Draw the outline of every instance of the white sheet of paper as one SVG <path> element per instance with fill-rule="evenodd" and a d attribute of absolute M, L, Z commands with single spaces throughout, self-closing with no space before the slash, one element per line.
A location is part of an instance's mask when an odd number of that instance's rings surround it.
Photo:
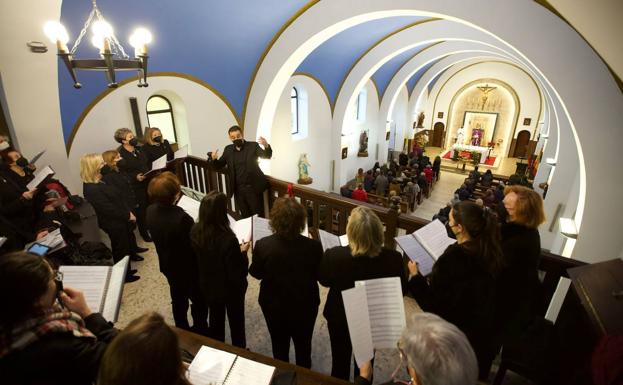
<path fill-rule="evenodd" d="M 261 239 L 265 237 L 269 236 L 273 234 L 273 232 L 270 226 L 270 223 L 268 219 L 262 218 L 255 214 L 252 218 L 253 230 L 252 229 L 253 236 L 253 247 L 255 247 L 256 242 Z"/>
<path fill-rule="evenodd" d="M 338 247 L 341 246 L 339 237 L 333 234 L 328 232 L 321 229 L 319 229 L 319 235 L 321 243 L 323 248 L 323 252 L 334 247 Z"/>
<path fill-rule="evenodd" d="M 206 346 L 202 346 L 190 365 L 188 369 L 188 380 L 194 385 L 205 385 L 212 383 L 223 384 L 233 364 L 236 359 L 236 355 L 228 352 L 211 348 Z"/>
<path fill-rule="evenodd" d="M 352 288 L 342 291 L 342 295 L 347 322 L 351 341 L 356 362 L 359 364 L 366 362 L 372 359 L 374 355 L 374 348 L 372 336 L 372 331 L 367 302 L 366 288 L 362 286 Z"/>
<path fill-rule="evenodd" d="M 50 175 L 54 175 L 54 171 L 49 165 L 47 166 L 46 166 L 37 173 L 36 173 L 34 178 L 31 182 L 27 184 L 27 188 L 29 191 L 34 189 L 37 188 L 40 183 L 44 181 L 44 179 Z"/>
<path fill-rule="evenodd" d="M 415 237 L 431 256 L 436 260 L 437 260 L 447 247 L 455 243 L 457 241 L 449 237 L 443 223 L 438 220 L 434 220 L 428 224 L 413 233 Z"/>
<path fill-rule="evenodd" d="M 395 238 L 398 245 L 406 254 L 411 260 L 417 263 L 419 272 L 423 275 L 427 275 L 431 273 L 435 260 L 416 239 L 412 234 L 406 234 Z"/>
<path fill-rule="evenodd" d="M 50 247 L 50 249 L 53 249 L 62 243 L 64 240 L 62 236 L 60 228 L 48 233 L 46 236 L 36 241 L 36 242 L 46 246 Z"/>
<path fill-rule="evenodd" d="M 188 146 L 186 145 L 181 148 L 178 149 L 174 154 L 174 159 L 179 159 L 186 158 L 188 155 Z"/>
<path fill-rule="evenodd" d="M 275 367 L 244 358 L 245 357 L 238 356 L 224 384 L 227 385 L 269 385 L 272 379 L 275 369 Z"/>
<path fill-rule="evenodd" d="M 364 287 L 366 291 L 369 319 L 374 347 L 378 349 L 389 348 L 395 348 L 406 325 L 406 321 L 400 277 L 391 277 L 354 282 L 357 287 Z"/>
<path fill-rule="evenodd" d="M 347 234 L 346 234 L 339 236 L 340 245 L 343 246 L 348 246 L 349 244 L 349 242 Z"/>
<path fill-rule="evenodd" d="M 154 171 L 166 168 L 167 161 L 167 157 L 166 154 L 164 155 L 152 162 L 152 167 L 150 171 Z"/>
<path fill-rule="evenodd" d="M 252 239 L 253 231 L 253 217 L 249 217 L 234 222 L 234 226 L 230 226 L 236 235 L 240 243 L 248 242 Z"/>
<path fill-rule="evenodd" d="M 95 312 L 101 312 L 103 309 L 104 298 L 106 286 L 108 280 L 110 268 L 109 266 L 60 266 L 59 270 L 63 273 L 63 285 L 83 291 L 88 306 Z"/>
<path fill-rule="evenodd" d="M 104 304 L 102 312 L 102 316 L 108 321 L 112 322 L 116 322 L 118 318 L 120 303 L 122 297 L 123 287 L 129 263 L 129 257 L 127 256 L 115 264 L 111 269 L 107 292 L 105 294 Z"/>
<path fill-rule="evenodd" d="M 182 195 L 180 199 L 177 204 L 177 206 L 181 207 L 186 213 L 192 217 L 195 222 L 197 222 L 199 217 L 199 211 L 201 202 L 200 202 L 185 195 Z"/>

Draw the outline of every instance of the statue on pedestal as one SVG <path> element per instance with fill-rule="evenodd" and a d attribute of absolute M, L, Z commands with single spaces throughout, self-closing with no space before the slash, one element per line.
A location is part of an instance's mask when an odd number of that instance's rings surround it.
<path fill-rule="evenodd" d="M 465 130 L 463 127 L 459 127 L 458 131 L 457 132 L 457 137 L 456 144 L 459 145 L 464 145 L 465 139 Z"/>
<path fill-rule="evenodd" d="M 425 118 L 425 114 L 422 112 L 420 112 L 417 117 L 417 124 L 416 128 L 423 128 L 423 123 Z"/>
<path fill-rule="evenodd" d="M 367 157 L 368 155 L 368 136 L 366 131 L 363 131 L 360 135 L 358 157 Z"/>
<path fill-rule="evenodd" d="M 309 170 L 310 164 L 307 159 L 307 154 L 303 153 L 300 157 L 298 164 L 299 178 L 297 182 L 299 184 L 304 184 L 302 185 L 310 184 L 314 181 L 313 180 L 309 175 Z"/>

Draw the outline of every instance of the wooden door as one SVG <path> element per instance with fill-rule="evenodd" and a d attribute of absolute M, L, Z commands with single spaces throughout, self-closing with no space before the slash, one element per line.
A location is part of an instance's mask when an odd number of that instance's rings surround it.
<path fill-rule="evenodd" d="M 442 122 L 438 122 L 434 124 L 433 131 L 432 146 L 435 147 L 441 147 L 444 134 L 444 130 L 445 126 Z"/>
<path fill-rule="evenodd" d="M 530 132 L 526 130 L 521 130 L 518 135 L 516 141 L 513 157 L 523 157 L 527 156 L 527 152 L 530 139 Z"/>

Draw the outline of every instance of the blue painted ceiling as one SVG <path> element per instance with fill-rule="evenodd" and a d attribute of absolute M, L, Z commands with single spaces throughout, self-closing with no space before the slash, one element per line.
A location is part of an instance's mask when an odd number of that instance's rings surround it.
<path fill-rule="evenodd" d="M 394 57 L 386 63 L 373 74 L 372 77 L 377 85 L 379 94 L 383 95 L 386 89 L 394 76 L 401 68 L 404 64 L 429 45 L 424 45 L 416 46 Z"/>
<path fill-rule="evenodd" d="M 407 81 L 407 85 L 410 96 L 411 95 L 417 83 L 421 78 L 437 61 L 434 61 L 427 64 L 421 68 Z"/>

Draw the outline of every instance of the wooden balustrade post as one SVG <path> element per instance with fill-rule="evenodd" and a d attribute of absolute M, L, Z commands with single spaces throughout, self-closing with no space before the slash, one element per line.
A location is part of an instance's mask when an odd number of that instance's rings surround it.
<path fill-rule="evenodd" d="M 399 214 L 398 211 L 391 207 L 388 211 L 385 223 L 386 228 L 384 238 L 385 247 L 391 250 L 395 250 L 395 242 L 394 238 L 397 236 L 398 224 L 398 218 Z"/>

